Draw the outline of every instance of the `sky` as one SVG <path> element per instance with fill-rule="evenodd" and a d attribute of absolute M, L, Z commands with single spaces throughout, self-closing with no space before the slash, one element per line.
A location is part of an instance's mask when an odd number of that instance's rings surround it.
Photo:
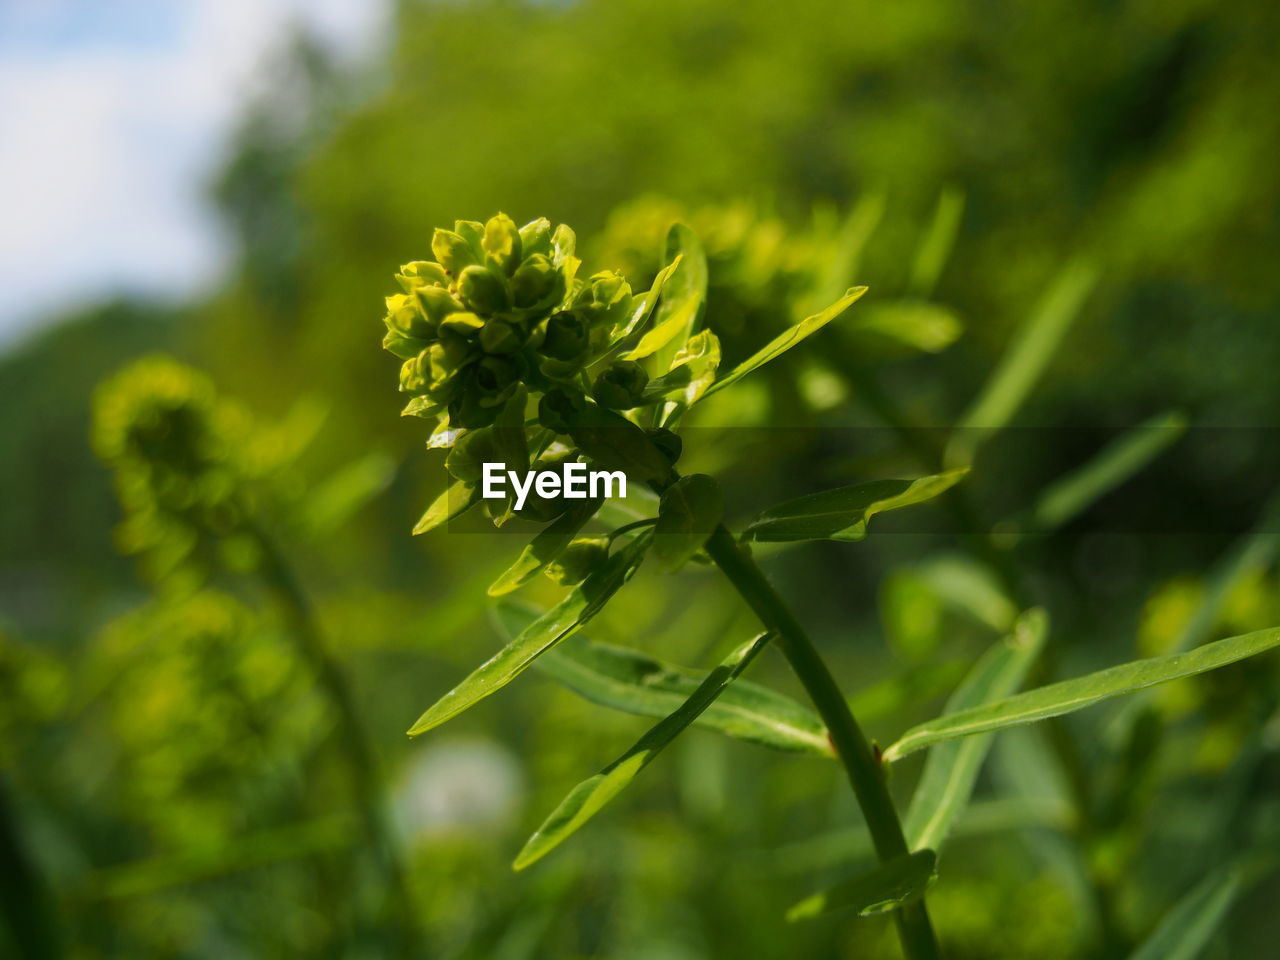
<path fill-rule="evenodd" d="M 117 292 L 180 299 L 214 283 L 228 260 L 227 245 L 203 193 L 221 161 L 228 136 L 254 90 L 264 61 L 285 43 L 294 24 L 305 25 L 344 56 L 355 58 L 373 49 L 386 24 L 390 0 L 0 0 L 0 349 L 63 311 Z"/>

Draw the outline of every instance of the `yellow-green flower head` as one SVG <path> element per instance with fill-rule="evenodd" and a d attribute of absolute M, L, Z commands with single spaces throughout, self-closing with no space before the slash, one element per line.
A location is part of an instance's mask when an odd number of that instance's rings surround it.
<path fill-rule="evenodd" d="M 166 356 L 151 356 L 140 359 L 100 385 L 95 396 L 92 444 L 100 458 L 114 470 L 116 490 L 126 516 L 118 535 L 123 552 L 145 555 L 152 575 L 161 578 L 190 560 L 206 537 L 223 538 L 235 535 L 242 526 L 247 505 L 241 493 L 247 471 L 252 426 L 244 410 L 219 398 L 211 381 L 205 375 Z"/>
<path fill-rule="evenodd" d="M 410 261 L 395 275 L 402 291 L 386 299 L 384 348 L 402 360 L 399 389 L 412 397 L 403 413 L 437 421 L 428 446 L 453 450 L 445 465 L 459 485 L 474 491 L 484 461 L 526 465 L 533 459 L 559 463 L 575 457 L 633 472 L 644 481 L 667 476 L 671 463 L 639 426 L 635 408 L 662 401 L 663 393 L 645 393 L 651 373 L 623 354 L 636 347 L 654 313 L 666 274 L 648 292 L 636 297 L 623 275 L 610 270 L 579 279 L 573 230 L 541 218 L 519 227 L 503 213 L 485 222 L 457 220 L 452 229 L 436 229 L 431 241 L 432 260 Z M 518 515 L 549 520 L 566 508 L 563 497 L 544 503 L 530 497 Z M 513 503 L 505 507 L 486 505 L 499 524 L 516 513 Z"/>

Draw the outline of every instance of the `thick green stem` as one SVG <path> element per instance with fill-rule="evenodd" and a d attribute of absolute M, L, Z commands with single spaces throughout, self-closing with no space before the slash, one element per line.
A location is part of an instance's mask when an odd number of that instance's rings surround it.
<path fill-rule="evenodd" d="M 383 811 L 381 782 L 374 753 L 369 743 L 352 693 L 341 668 L 328 649 L 308 598 L 288 564 L 270 539 L 259 529 L 252 531 L 263 559 L 262 571 L 265 582 L 282 606 L 302 655 L 316 672 L 318 682 L 336 712 L 343 753 L 351 770 L 353 790 L 357 807 L 376 856 L 386 876 L 392 901 L 399 916 L 402 955 L 410 955 L 414 938 L 414 913 L 407 878 L 394 837 Z"/>
<path fill-rule="evenodd" d="M 706 551 L 765 626 L 776 632 L 781 649 L 825 723 L 866 821 L 878 857 L 882 862 L 909 853 L 906 841 L 880 766 L 833 676 L 808 636 L 754 561 L 736 542 L 725 526 L 718 526 L 706 543 Z M 911 960 L 936 960 L 939 951 L 923 900 L 896 912 L 899 935 L 905 956 Z"/>

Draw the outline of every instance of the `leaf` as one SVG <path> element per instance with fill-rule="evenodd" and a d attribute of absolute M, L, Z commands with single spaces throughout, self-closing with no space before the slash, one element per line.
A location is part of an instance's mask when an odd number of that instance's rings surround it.
<path fill-rule="evenodd" d="M 509 683 L 532 664 L 539 656 L 578 630 L 600 611 L 614 594 L 629 580 L 641 563 L 651 538 L 650 531 L 643 531 L 624 547 L 613 553 L 604 564 L 570 592 L 563 600 L 533 623 L 515 639 L 422 714 L 408 732 L 409 736 L 417 736 L 452 718 Z"/>
<path fill-rule="evenodd" d="M 914 295 L 920 297 L 931 296 L 952 249 L 958 232 L 965 205 L 964 192 L 954 188 L 944 188 L 939 196 L 933 219 L 926 234 L 917 249 L 911 270 L 908 285 Z"/>
<path fill-rule="evenodd" d="M 692 670 L 659 661 L 632 650 L 589 641 L 580 634 L 570 637 L 538 659 L 536 668 L 586 699 L 614 710 L 659 719 L 675 711 L 697 688 L 702 678 Z M 833 753 L 824 724 L 811 710 L 786 695 L 744 679 L 727 688 L 694 723 L 747 742 L 782 751 L 831 758 Z M 536 611 L 511 601 L 498 604 L 495 614 L 504 634 L 513 638 L 538 617 Z"/>
<path fill-rule="evenodd" d="M 707 297 L 708 271 L 705 250 L 697 235 L 687 226 L 681 223 L 672 224 L 666 238 L 665 253 L 667 258 L 681 257 L 681 265 L 673 274 L 664 293 L 663 302 L 659 304 L 655 326 L 667 325 L 669 317 L 680 316 L 684 321 L 683 327 L 676 330 L 676 334 L 654 353 L 651 368 L 654 373 L 665 373 L 672 364 L 676 353 L 682 349 L 691 335 L 697 330 L 704 311 Z"/>
<path fill-rule="evenodd" d="M 991 746 L 991 736 L 980 736 L 940 745 L 930 753 L 904 821 L 904 829 L 909 847 L 940 850 L 954 822 L 967 806 L 979 771 Z M 945 712 L 954 713 L 1008 696 L 1020 686 L 1043 645 L 1047 630 L 1047 617 L 1043 610 L 1033 609 L 1022 615 L 1009 635 L 997 642 L 978 661 L 948 701 Z"/>
<path fill-rule="evenodd" d="M 757 352 L 714 383 L 703 396 L 708 397 L 746 376 L 784 353 L 817 331 L 840 315 L 851 305 L 865 294 L 868 288 L 864 286 L 852 288 L 840 299 L 820 312 L 805 319 L 786 330 Z"/>
<path fill-rule="evenodd" d="M 670 343 L 683 333 L 687 336 L 688 328 L 692 325 L 701 306 L 701 299 L 686 299 L 680 303 L 679 307 L 664 316 L 661 311 L 654 327 L 644 334 L 636 346 L 622 355 L 621 359 L 637 360 L 649 357 Z"/>
<path fill-rule="evenodd" d="M 1013 342 L 997 365 L 981 393 L 962 418 L 947 455 L 947 463 L 970 463 L 977 449 L 1010 421 L 1047 366 L 1097 280 L 1097 271 L 1080 261 L 1065 266 L 1034 311 L 1016 334 Z"/>
<path fill-rule="evenodd" d="M 613 339 L 608 346 L 610 350 L 617 348 L 635 333 L 643 328 L 652 314 L 666 283 L 682 261 L 682 256 L 678 255 L 657 274 L 650 289 L 636 297 L 633 303 L 631 315 L 623 329 Z"/>
<path fill-rule="evenodd" d="M 1018 613 L 1016 606 L 1009 599 L 988 567 L 967 556 L 955 554 L 944 554 L 921 564 L 914 569 L 914 574 L 930 587 L 938 598 L 950 607 L 963 612 L 1002 634 L 1010 629 Z"/>
<path fill-rule="evenodd" d="M 543 857 L 579 829 L 632 781 L 646 765 L 704 712 L 766 645 L 772 636 L 764 633 L 735 651 L 705 677 L 693 693 L 678 709 L 653 727 L 619 758 L 594 776 L 577 785 L 529 839 L 513 864 L 516 871 L 525 868 Z"/>
<path fill-rule="evenodd" d="M 593 403 L 586 403 L 574 410 L 568 420 L 568 432 L 578 449 L 598 466 L 607 470 L 621 470 L 635 480 L 647 483 L 664 483 L 671 475 L 671 462 L 641 427 L 617 413 Z"/>
<path fill-rule="evenodd" d="M 573 505 L 568 510 L 535 536 L 516 560 L 487 590 L 488 596 L 497 597 L 510 593 L 526 583 L 556 558 L 594 515 L 602 503 L 602 498 L 589 498 Z"/>
<path fill-rule="evenodd" d="M 1037 532 L 1048 532 L 1061 526 L 1085 510 L 1090 505 L 1140 471 L 1183 435 L 1187 426 L 1186 418 L 1178 412 L 1168 412 L 1152 418 L 1129 431 L 1108 445 L 1086 464 L 1049 486 L 1039 498 L 1029 514 L 1028 527 Z"/>
<path fill-rule="evenodd" d="M 963 331 L 963 325 L 953 311 L 940 305 L 918 300 L 902 300 L 882 303 L 874 303 L 860 311 L 858 322 L 850 327 L 851 333 L 868 334 L 885 338 L 912 349 L 937 354 L 956 341 Z"/>
<path fill-rule="evenodd" d="M 722 493 L 715 479 L 702 473 L 680 478 L 663 492 L 660 503 L 658 521 L 655 527 L 654 552 L 663 568 L 672 571 L 678 569 L 697 552 L 723 518 L 724 505 Z"/>
<path fill-rule="evenodd" d="M 1280 628 L 1270 628 L 1204 645 L 1192 651 L 1134 661 L 1084 676 L 1046 686 L 979 707 L 940 717 L 913 728 L 884 752 L 884 761 L 891 762 L 939 742 L 1027 723 L 1079 710 L 1101 701 L 1174 680 L 1206 672 L 1267 651 L 1280 644 Z"/>
<path fill-rule="evenodd" d="M 686 406 L 691 405 L 704 394 L 713 382 L 721 357 L 720 343 L 714 332 L 703 330 L 693 335 L 675 357 L 672 368 L 660 377 L 653 378 L 645 388 L 641 402 L 645 404 L 656 402 L 667 398 L 678 399 Z M 671 398 L 671 394 L 677 392 L 679 397 Z"/>
<path fill-rule="evenodd" d="M 761 513 L 746 528 L 744 535 L 757 541 L 771 542 L 826 539 L 851 542 L 861 541 L 866 535 L 868 522 L 876 514 L 924 502 L 943 493 L 967 474 L 967 467 L 943 473 L 911 480 L 898 479 L 873 481 L 818 493 L 784 502 Z"/>
<path fill-rule="evenodd" d="M 1131 955 L 1130 960 L 1193 960 L 1201 954 L 1224 919 L 1243 886 L 1243 871 L 1238 864 L 1210 875 L 1183 897 L 1135 952 Z"/>
<path fill-rule="evenodd" d="M 932 850 L 923 850 L 891 859 L 798 903 L 787 912 L 786 919 L 792 922 L 841 911 L 855 911 L 860 916 L 872 916 L 895 910 L 918 900 L 935 879 L 936 856 Z"/>
<path fill-rule="evenodd" d="M 430 531 L 443 523 L 450 521 L 459 517 L 479 501 L 479 489 L 461 481 L 457 481 L 436 498 L 412 530 L 412 534 L 416 536 Z"/>

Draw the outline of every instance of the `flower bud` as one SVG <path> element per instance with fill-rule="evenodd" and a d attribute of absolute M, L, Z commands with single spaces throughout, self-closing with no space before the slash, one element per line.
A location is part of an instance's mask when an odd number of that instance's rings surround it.
<path fill-rule="evenodd" d="M 424 353 L 426 357 L 424 363 L 429 364 L 429 376 L 432 381 L 443 380 L 461 368 L 470 356 L 471 350 L 464 341 L 451 337 L 433 343 Z"/>
<path fill-rule="evenodd" d="M 553 297 L 559 290 L 559 286 L 562 276 L 544 254 L 534 254 L 525 260 L 514 273 L 511 284 L 515 306 L 519 308 L 531 308 Z"/>
<path fill-rule="evenodd" d="M 653 445 L 661 451 L 673 466 L 681 457 L 683 442 L 679 435 L 666 428 L 653 428 L 645 431 Z"/>
<path fill-rule="evenodd" d="M 573 540 L 545 569 L 545 574 L 556 583 L 563 586 L 577 585 L 607 561 L 609 550 L 609 540 L 604 537 L 586 537 Z"/>
<path fill-rule="evenodd" d="M 522 345 L 523 340 L 518 329 L 513 325 L 505 321 L 494 318 L 486 322 L 479 335 L 479 341 L 482 348 L 487 354 L 508 354 L 519 350 Z"/>
<path fill-rule="evenodd" d="M 407 360 L 402 364 L 400 371 L 400 391 L 405 393 L 418 394 L 425 392 L 430 384 L 428 373 L 428 366 L 422 357 L 430 351 L 423 351 L 418 357 Z"/>
<path fill-rule="evenodd" d="M 468 337 L 473 336 L 484 326 L 484 321 L 474 313 L 468 312 L 456 312 L 448 315 L 440 324 L 440 331 L 442 336 L 446 333 L 455 335 L 457 337 Z"/>
<path fill-rule="evenodd" d="M 492 263 L 508 276 L 512 275 L 520 264 L 522 257 L 522 246 L 520 234 L 515 224 L 507 215 L 500 213 L 485 223 L 482 245 L 488 259 Z"/>
<path fill-rule="evenodd" d="M 476 368 L 476 384 L 486 394 L 499 393 L 519 380 L 520 366 L 510 358 L 495 356 L 487 356 L 479 362 Z"/>
<path fill-rule="evenodd" d="M 580 412 L 584 401 L 579 397 L 572 395 L 557 386 L 543 394 L 539 401 L 538 416 L 542 426 L 558 434 L 568 434 L 570 421 Z"/>
<path fill-rule="evenodd" d="M 453 297 L 445 287 L 431 285 L 420 287 L 414 292 L 422 311 L 434 329 L 448 315 L 461 310 L 461 305 Z"/>
<path fill-rule="evenodd" d="M 443 268 L 451 275 L 456 277 L 465 267 L 477 263 L 478 259 L 467 240 L 457 232 L 436 228 L 431 243 L 433 253 Z"/>
<path fill-rule="evenodd" d="M 432 261 L 415 261 L 402 266 L 396 277 L 406 293 L 411 293 L 419 287 L 437 284 L 448 285 L 448 276 L 440 265 Z"/>
<path fill-rule="evenodd" d="M 446 458 L 445 465 L 449 473 L 458 480 L 470 483 L 478 482 L 482 477 L 484 462 L 499 462 L 499 459 L 491 431 L 487 426 L 466 432 L 459 438 Z"/>
<path fill-rule="evenodd" d="M 540 351 L 545 355 L 560 360 L 569 361 L 576 360 L 582 356 L 589 346 L 587 329 L 581 318 L 574 313 L 565 311 L 555 314 L 549 318 L 545 338 Z"/>
<path fill-rule="evenodd" d="M 613 363 L 598 376 L 594 384 L 593 395 L 597 402 L 608 408 L 618 410 L 627 410 L 639 405 L 645 388 L 649 380 L 649 376 L 641 365 L 635 361 L 621 360 Z"/>
<path fill-rule="evenodd" d="M 458 291 L 465 305 L 478 314 L 488 316 L 508 308 L 509 304 L 506 284 L 486 267 L 478 266 L 469 266 L 462 271 L 458 279 Z"/>
<path fill-rule="evenodd" d="M 549 257 L 552 252 L 552 230 L 550 222 L 545 218 L 539 218 L 525 225 L 519 229 L 523 256 L 527 258 L 538 254 Z"/>
<path fill-rule="evenodd" d="M 415 297 L 405 294 L 389 296 L 385 300 L 388 312 L 385 321 L 389 329 L 397 332 L 403 336 L 424 339 L 434 335 L 433 327 L 421 311 Z"/>

